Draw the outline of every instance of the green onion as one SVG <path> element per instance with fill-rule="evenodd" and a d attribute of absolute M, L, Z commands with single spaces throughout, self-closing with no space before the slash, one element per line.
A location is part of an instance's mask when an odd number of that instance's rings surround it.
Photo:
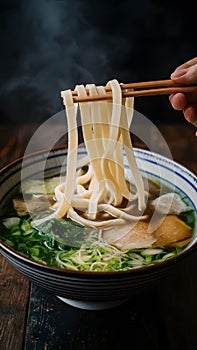
<path fill-rule="evenodd" d="M 11 217 L 0 222 L 1 239 L 8 245 L 25 256 L 29 257 L 39 262 L 66 269 L 78 271 L 100 271 L 98 272 L 127 270 L 150 265 L 170 259 L 182 251 L 184 248 L 176 247 L 166 248 L 130 249 L 132 250 L 122 251 L 102 240 L 94 231 L 92 235 L 85 228 L 68 220 L 62 220 L 53 219 L 37 227 L 32 227 L 31 221 L 25 219 L 21 219 L 17 217 Z"/>

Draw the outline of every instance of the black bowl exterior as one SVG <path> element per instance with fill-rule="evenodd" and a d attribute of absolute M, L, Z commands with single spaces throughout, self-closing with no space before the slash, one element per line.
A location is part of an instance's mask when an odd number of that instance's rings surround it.
<path fill-rule="evenodd" d="M 9 248 L 2 244 L 1 247 L 1 252 L 8 261 L 21 273 L 37 285 L 56 295 L 73 300 L 86 301 L 95 301 L 99 302 L 106 301 L 120 300 L 129 298 L 146 290 L 158 283 L 159 279 L 165 277 L 177 267 L 177 263 L 173 260 L 166 261 L 162 264 L 152 266 L 148 266 L 145 268 L 139 268 L 128 271 L 99 273 L 97 272 L 74 272 L 48 266 L 35 262 L 16 253 Z"/>
<path fill-rule="evenodd" d="M 195 236 L 195 242 L 189 248 L 173 258 L 158 264 L 141 268 L 135 268 L 129 271 L 109 272 L 104 273 L 94 272 L 88 272 L 70 271 L 45 265 L 25 257 L 13 250 L 4 243 L 0 241 L 0 252 L 17 270 L 37 285 L 53 293 L 58 296 L 74 300 L 92 302 L 120 300 L 131 297 L 133 295 L 138 294 L 149 288 L 158 282 L 160 278 L 165 277 L 175 269 L 179 263 L 196 250 L 197 245 Z M 36 172 L 37 173 L 42 170 L 44 161 L 46 164 L 45 169 L 58 171 L 65 160 L 66 151 L 63 149 L 52 150 L 48 159 L 49 154 L 44 152 L 35 154 L 28 157 L 25 164 L 28 170 L 27 177 Z M 22 158 L 8 166 L 1 171 L 0 186 L 0 192 L 1 204 L 0 203 L 1 216 L 4 212 L 4 207 L 8 197 L 15 191 L 21 180 L 21 170 Z"/>

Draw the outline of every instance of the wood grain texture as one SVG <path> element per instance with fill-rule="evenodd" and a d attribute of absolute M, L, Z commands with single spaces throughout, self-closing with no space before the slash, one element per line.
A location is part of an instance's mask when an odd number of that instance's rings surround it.
<path fill-rule="evenodd" d="M 5 350 L 24 350 L 24 335 L 26 331 L 26 327 L 28 306 L 30 289 L 30 282 L 22 275 L 13 268 L 5 259 L 1 254 L 0 257 L 0 349 Z M 28 127 L 22 126 L 0 125 L 0 167 L 1 167 L 23 155 L 27 143 L 36 126 Z"/>
<path fill-rule="evenodd" d="M 27 319 L 27 313 L 29 298 L 29 281 L 18 272 L 0 255 L 0 349 L 5 350 L 24 349 L 24 337 Z"/>
<path fill-rule="evenodd" d="M 30 307 L 26 347 L 29 350 L 42 349 L 53 350 L 51 349 L 86 350 L 110 350 L 123 349 L 126 345 L 128 349 L 132 346 L 137 350 L 142 349 L 148 341 L 153 350 L 155 349 L 154 344 L 159 344 L 159 340 L 158 335 L 162 336 L 161 332 L 162 326 L 158 317 L 158 309 L 151 305 L 154 297 L 153 291 L 148 291 L 141 301 L 136 297 L 122 305 L 118 307 L 107 310 L 97 311 L 90 311 L 74 308 L 64 303 L 54 296 L 33 285 Z M 152 321 L 147 323 L 144 317 L 149 318 L 150 310 L 158 320 L 151 325 Z M 139 344 L 140 328 L 145 333 Z M 154 327 L 155 337 L 151 337 L 152 327 Z M 164 340 L 162 350 L 167 345 Z"/>

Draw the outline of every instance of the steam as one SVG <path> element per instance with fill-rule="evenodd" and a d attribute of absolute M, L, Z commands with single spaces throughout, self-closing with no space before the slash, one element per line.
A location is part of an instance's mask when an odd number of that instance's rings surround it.
<path fill-rule="evenodd" d="M 34 0 L 30 1 L 20 0 L 10 8 L 10 4 L 4 3 L 4 11 L 1 15 L 1 51 L 0 64 L 2 73 L 0 79 L 1 88 L 0 93 L 0 108 L 1 118 L 6 121 L 32 121 L 41 122 L 62 109 L 62 102 L 59 94 L 62 89 L 73 88 L 76 84 L 89 83 L 105 84 L 108 80 L 115 78 L 122 82 L 151 79 L 167 78 L 178 63 L 176 57 L 171 58 L 166 46 L 169 41 L 168 33 L 172 31 L 172 23 L 174 36 L 179 35 L 181 24 L 180 18 L 176 21 L 171 17 L 171 21 L 166 28 L 167 41 L 163 42 L 162 24 L 166 24 L 165 18 L 162 22 L 163 9 L 153 0 L 139 0 L 133 4 L 130 0 L 116 1 L 103 1 L 58 0 Z M 172 57 L 174 52 L 178 55 L 177 47 L 171 45 Z M 164 51 L 169 57 L 162 60 Z M 155 30 L 155 22 L 158 26 L 158 31 Z M 182 41 L 180 51 L 184 45 Z M 162 38 L 157 37 L 160 33 Z M 176 13 L 180 10 L 176 8 Z"/>

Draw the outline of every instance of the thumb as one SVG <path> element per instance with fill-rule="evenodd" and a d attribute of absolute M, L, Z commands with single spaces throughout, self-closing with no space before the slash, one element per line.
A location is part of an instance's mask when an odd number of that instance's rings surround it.
<path fill-rule="evenodd" d="M 171 79 L 178 83 L 189 84 L 196 84 L 197 82 L 197 64 L 194 64 L 193 66 L 186 68 L 180 69 L 182 68 L 177 68 L 171 75 Z"/>

